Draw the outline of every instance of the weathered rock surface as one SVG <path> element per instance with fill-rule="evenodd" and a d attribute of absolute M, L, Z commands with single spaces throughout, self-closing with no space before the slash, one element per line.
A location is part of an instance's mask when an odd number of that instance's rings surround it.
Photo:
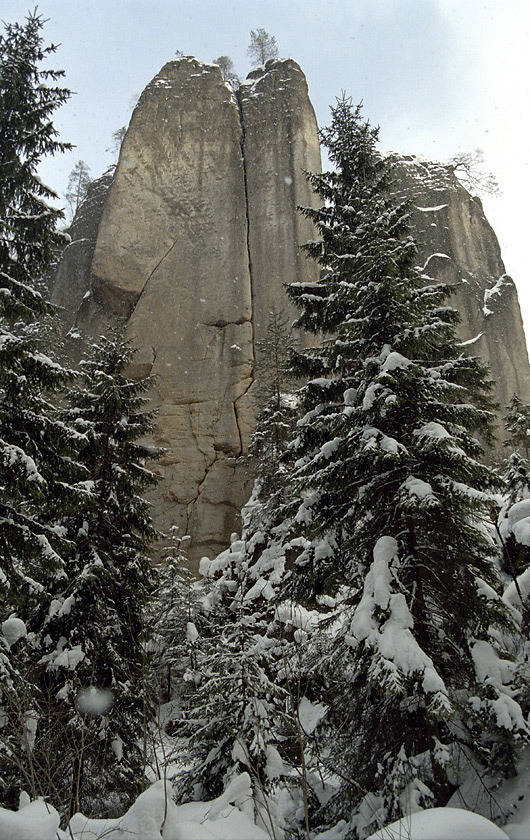
<path fill-rule="evenodd" d="M 461 323 L 458 331 L 465 350 L 481 357 L 489 366 L 494 384 L 494 396 L 500 407 L 500 418 L 505 412 L 505 407 L 516 392 L 525 403 L 530 403 L 530 368 L 523 324 L 514 282 L 506 273 L 496 235 L 485 217 L 480 199 L 471 196 L 458 180 L 450 167 L 412 157 L 396 157 L 395 179 L 403 196 L 412 199 L 412 232 L 418 244 L 420 260 L 429 276 L 455 285 L 455 292 L 449 302 L 460 311 Z M 502 452 L 502 423 L 498 429 L 498 453 Z"/>
<path fill-rule="evenodd" d="M 306 260 L 298 246 L 315 236 L 310 224 L 295 208 L 316 202 L 303 171 L 321 171 L 318 133 L 304 75 L 294 60 L 274 61 L 252 72 L 237 95 L 223 82 L 219 68 L 186 58 L 167 63 L 142 94 L 124 140 L 116 171 L 96 181 L 70 231 L 73 241 L 64 253 L 51 287 L 51 299 L 64 307 L 65 330 L 72 355 L 79 356 L 87 340 L 119 322 L 138 350 L 131 376 L 156 375 L 156 385 L 150 397 L 160 413 L 154 441 L 165 450 L 155 469 L 162 479 L 151 495 L 155 525 L 165 533 L 173 523 L 192 537 L 189 553 L 193 562 L 224 547 L 238 524 L 239 512 L 251 491 L 245 456 L 254 422 L 253 377 L 255 342 L 264 335 L 272 306 L 294 316 L 282 287 L 287 283 L 318 280 L 318 266 Z M 496 237 L 484 216 L 480 202 L 467 193 L 448 168 L 411 158 L 397 158 L 398 191 L 413 199 L 413 227 L 427 275 L 459 285 L 453 301 L 463 316 L 460 331 L 463 345 L 490 363 L 498 402 L 504 407 L 515 391 L 530 404 L 530 370 L 515 287 L 505 273 Z"/>
<path fill-rule="evenodd" d="M 105 201 L 92 258 L 79 269 L 74 292 L 66 289 L 64 279 L 72 265 L 60 266 L 52 296 L 72 314 L 68 326 L 71 335 L 96 334 L 107 329 L 109 318 L 121 321 L 138 351 L 132 376 L 156 375 L 156 390 L 151 396 L 160 413 L 154 441 L 165 450 L 155 467 L 162 479 L 151 495 L 156 526 L 166 532 L 173 523 L 192 536 L 191 559 L 219 551 L 238 524 L 239 511 L 250 493 L 245 457 L 254 420 L 252 393 L 255 332 L 265 333 L 270 306 L 288 307 L 283 285 L 298 280 L 317 280 L 318 268 L 304 259 L 297 247 L 309 238 L 310 226 L 297 218 L 296 204 L 313 201 L 303 169 L 321 169 L 317 127 L 302 71 L 293 60 L 271 62 L 243 86 L 240 102 L 222 79 L 219 68 L 188 58 L 167 63 L 141 96 L 123 143 L 116 172 Z"/>
<path fill-rule="evenodd" d="M 63 253 L 52 280 L 50 300 L 64 309 L 63 320 L 70 326 L 76 319 L 84 298 L 91 288 L 90 272 L 101 216 L 110 186 L 114 177 L 114 167 L 102 176 L 91 183 L 85 199 L 81 205 L 69 229 L 71 241 Z"/>
<path fill-rule="evenodd" d="M 244 132 L 244 151 L 249 223 L 249 249 L 251 266 L 255 340 L 263 338 L 267 328 L 268 314 L 280 301 L 286 316 L 294 319 L 298 313 L 283 293 L 283 285 L 287 282 L 312 282 L 319 278 L 314 262 L 307 260 L 298 246 L 314 237 L 314 229 L 310 221 L 297 212 L 284 213 L 281 209 L 302 206 L 318 206 L 318 201 L 302 171 L 321 172 L 321 161 L 314 113 L 308 99 L 305 76 L 294 60 L 268 61 L 266 66 L 252 71 L 238 92 Z"/>

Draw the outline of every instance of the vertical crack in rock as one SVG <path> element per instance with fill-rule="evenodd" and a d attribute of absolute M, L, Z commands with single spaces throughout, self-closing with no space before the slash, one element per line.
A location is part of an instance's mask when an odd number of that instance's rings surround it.
<path fill-rule="evenodd" d="M 243 173 L 244 198 L 245 202 L 246 226 L 246 242 L 248 261 L 248 265 L 250 288 L 251 314 L 250 322 L 251 328 L 252 368 L 251 375 L 251 379 L 254 380 L 254 363 L 255 359 L 254 336 L 254 308 L 255 302 L 253 285 L 254 281 L 252 267 L 252 261 L 250 243 L 250 220 L 247 171 L 247 165 L 245 153 L 245 144 L 246 134 L 243 115 L 243 111 L 239 91 L 237 91 L 235 95 L 239 117 L 241 130 L 240 148 Z"/>
<path fill-rule="evenodd" d="M 250 380 L 248 385 L 242 394 L 233 401 L 233 407 L 235 422 L 238 430 L 240 450 L 238 457 L 244 454 L 244 447 L 243 438 L 237 404 L 240 399 L 246 395 L 252 386 L 255 378 L 255 345 L 254 314 L 255 299 L 253 286 L 254 282 L 252 267 L 252 262 L 250 242 L 250 218 L 248 188 L 247 165 L 245 150 L 246 131 L 244 121 L 243 110 L 239 90 L 235 92 L 235 99 L 238 111 L 241 130 L 240 148 L 243 173 L 244 197 L 245 203 L 246 225 L 246 243 L 248 259 L 248 265 L 250 288 L 251 315 L 250 319 L 251 335 L 251 363 Z"/>

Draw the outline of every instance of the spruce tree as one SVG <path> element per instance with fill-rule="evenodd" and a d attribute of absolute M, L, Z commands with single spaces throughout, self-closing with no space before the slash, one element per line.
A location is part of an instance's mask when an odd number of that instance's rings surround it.
<path fill-rule="evenodd" d="M 49 207 L 48 201 L 58 197 L 40 181 L 36 171 L 43 156 L 65 150 L 69 146 L 58 141 L 50 116 L 69 97 L 69 90 L 47 85 L 50 79 L 55 82 L 63 73 L 39 69 L 40 62 L 56 47 L 44 48 L 41 32 L 43 21 L 38 15 L 30 15 L 24 25 L 9 23 L 0 39 L 0 396 L 1 486 L 0 517 L 2 533 L 4 574 L 12 585 L 18 580 L 21 570 L 18 558 L 23 554 L 35 561 L 26 572 L 31 574 L 42 560 L 52 566 L 59 562 L 49 541 L 54 539 L 37 521 L 45 498 L 62 494 L 56 477 L 64 477 L 63 448 L 67 432 L 50 417 L 50 404 L 46 394 L 61 387 L 68 374 L 44 353 L 38 339 L 41 332 L 35 321 L 53 312 L 35 287 L 67 241 L 56 229 L 63 212 Z"/>
<path fill-rule="evenodd" d="M 187 766 L 179 782 L 180 796 L 186 799 L 197 792 L 197 782 L 201 784 L 201 793 L 208 798 L 217 797 L 237 774 L 246 771 L 250 776 L 256 809 L 270 822 L 270 807 L 269 794 L 284 770 L 277 747 L 279 731 L 282 727 L 287 697 L 285 689 L 272 677 L 271 664 L 278 656 L 278 640 L 269 633 L 270 611 L 263 607 L 265 582 L 255 575 L 252 587 L 247 578 L 248 560 L 245 543 L 234 536 L 231 546 L 212 561 L 203 558 L 200 569 L 204 576 L 203 595 L 200 601 L 201 612 L 197 616 L 198 636 L 194 639 L 195 667 L 188 673 L 196 688 L 188 698 L 189 706 L 179 726 L 179 734 L 185 741 L 184 754 Z"/>
<path fill-rule="evenodd" d="M 522 457 L 528 460 L 530 453 L 529 449 L 530 445 L 530 406 L 524 404 L 518 395 L 514 394 L 507 408 L 507 413 L 504 419 L 505 428 L 507 435 L 505 445 L 520 453 Z"/>
<path fill-rule="evenodd" d="M 171 526 L 168 542 L 163 552 L 163 561 L 160 567 L 156 569 L 156 590 L 149 609 L 149 616 L 152 629 L 151 649 L 152 668 L 155 692 L 160 704 L 180 705 L 185 704 L 189 688 L 186 677 L 194 667 L 194 623 L 196 618 L 198 597 L 195 577 L 189 568 L 189 562 L 183 546 L 190 538 L 178 534 L 178 526 Z M 164 719 L 171 723 L 171 710 Z"/>
<path fill-rule="evenodd" d="M 144 611 L 155 582 L 148 553 L 157 535 L 150 521 L 150 506 L 142 494 L 155 483 L 155 477 L 144 463 L 157 454 L 141 440 L 153 429 L 153 413 L 145 410 L 150 380 L 133 381 L 124 376 L 134 352 L 114 335 L 95 347 L 90 358 L 82 364 L 83 378 L 69 393 L 69 406 L 64 412 L 64 423 L 73 426 L 79 437 L 79 459 L 85 470 L 84 498 L 62 522 L 70 547 L 64 559 L 64 575 L 41 631 L 43 649 L 38 677 L 44 703 L 33 754 L 44 764 L 52 746 L 62 744 L 49 771 L 49 795 L 70 812 L 108 814 L 130 805 L 143 786 L 146 728 L 154 710 L 149 691 L 145 650 Z"/>
<path fill-rule="evenodd" d="M 498 513 L 496 527 L 502 550 L 503 569 L 511 580 L 504 597 L 522 612 L 523 627 L 525 631 L 530 625 L 530 574 L 528 570 L 530 563 L 530 463 L 528 456 L 530 421 L 530 406 L 524 405 L 518 396 L 514 395 L 510 402 L 505 420 L 506 438 L 505 445 L 514 449 L 503 465 L 503 476 L 505 483 L 504 501 Z"/>
<path fill-rule="evenodd" d="M 56 85 L 63 72 L 44 69 L 40 66 L 56 48 L 43 46 L 43 19 L 34 12 L 23 24 L 7 24 L 0 38 L 0 533 L 0 621 L 10 627 L 23 621 L 29 634 L 6 644 L 1 658 L 11 663 L 0 676 L 4 722 L 0 752 L 0 786 L 5 790 L 5 801 L 11 803 L 17 785 L 24 781 L 21 769 L 30 756 L 21 757 L 20 751 L 29 750 L 35 694 L 29 681 L 29 667 L 35 656 L 33 634 L 49 601 L 49 592 L 64 574 L 62 564 L 63 532 L 55 526 L 58 510 L 67 508 L 72 498 L 71 482 L 77 476 L 72 432 L 56 418 L 52 399 L 70 375 L 46 353 L 44 321 L 53 312 L 38 290 L 38 285 L 67 240 L 56 228 L 64 214 L 48 204 L 58 196 L 41 182 L 36 171 L 43 157 L 70 148 L 58 140 L 51 118 L 55 110 L 69 98 L 69 91 Z M 25 785 L 34 795 L 38 792 L 30 778 Z"/>
<path fill-rule="evenodd" d="M 494 683 L 479 666 L 479 651 L 493 662 L 499 654 L 489 629 L 510 627 L 509 615 L 498 595 L 499 584 L 494 564 L 495 546 L 486 525 L 499 479 L 481 460 L 482 448 L 475 435 L 491 440 L 491 416 L 486 368 L 478 359 L 462 355 L 454 330 L 459 316 L 446 302 L 450 289 L 416 268 L 417 248 L 409 233 L 407 204 L 394 201 L 390 193 L 391 171 L 376 150 L 378 131 L 362 120 L 360 110 L 343 98 L 332 111 L 331 125 L 321 135 L 336 171 L 308 176 L 323 206 L 301 210 L 316 225 L 318 235 L 305 249 L 325 270 L 318 284 L 294 284 L 287 293 L 302 312 L 297 325 L 324 336 L 321 345 L 294 356 L 293 373 L 310 378 L 299 394 L 304 411 L 289 451 L 292 485 L 302 496 L 294 518 L 310 544 L 300 552 L 290 579 L 291 592 L 309 606 L 323 597 L 349 596 L 338 611 L 324 671 L 332 732 L 328 765 L 345 780 L 335 801 L 343 814 L 361 805 L 363 793 L 370 793 L 387 820 L 420 802 L 445 804 L 453 789 L 447 762 L 459 750 L 478 755 L 484 766 L 512 771 L 517 741 L 529 734 L 519 705 L 512 705 L 510 686 Z"/>

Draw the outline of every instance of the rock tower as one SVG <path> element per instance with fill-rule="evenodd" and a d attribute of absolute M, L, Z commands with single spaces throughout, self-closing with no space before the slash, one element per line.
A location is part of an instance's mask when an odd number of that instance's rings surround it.
<path fill-rule="evenodd" d="M 192 537 L 190 552 L 193 560 L 218 551 L 237 527 L 239 511 L 250 493 L 245 457 L 254 420 L 252 393 L 255 341 L 264 335 L 272 305 L 290 310 L 283 284 L 318 279 L 318 270 L 298 249 L 312 235 L 311 225 L 295 209 L 315 201 L 303 171 L 321 171 L 318 131 L 303 72 L 293 60 L 271 61 L 251 73 L 236 95 L 223 80 L 219 67 L 185 58 L 167 63 L 141 95 L 124 139 L 116 172 L 93 186 L 84 215 L 70 231 L 76 239 L 64 253 L 52 289 L 52 300 L 64 307 L 71 347 L 88 336 L 104 332 L 113 321 L 121 321 L 138 352 L 132 376 L 156 375 L 153 403 L 159 411 L 155 442 L 165 450 L 155 469 L 162 479 L 151 495 L 156 526 L 166 532 L 173 523 Z"/>
<path fill-rule="evenodd" d="M 118 322 L 138 350 L 131 376 L 156 375 L 152 400 L 159 413 L 154 442 L 165 450 L 155 468 L 161 480 L 150 496 L 156 527 L 165 532 L 174 524 L 191 536 L 190 556 L 192 563 L 225 547 L 252 488 L 245 456 L 254 422 L 253 369 L 255 342 L 264 335 L 272 306 L 294 317 L 283 284 L 318 280 L 318 266 L 306 260 L 298 246 L 314 236 L 311 225 L 295 208 L 316 202 L 303 171 L 321 171 L 318 132 L 303 73 L 294 60 L 272 61 L 252 72 L 236 94 L 223 80 L 219 68 L 187 57 L 167 63 L 141 95 L 124 139 L 117 168 L 94 183 L 70 231 L 72 238 L 52 279 L 51 300 L 63 307 L 67 345 L 72 355 L 80 355 L 88 340 Z M 396 159 L 397 187 L 413 201 L 413 226 L 427 274 L 459 284 L 455 302 L 462 314 L 461 341 L 491 364 L 501 406 L 517 391 L 523 400 L 530 403 L 530 370 L 515 287 L 505 274 L 496 237 L 485 219 L 480 202 L 469 195 L 447 168 L 409 158 Z"/>

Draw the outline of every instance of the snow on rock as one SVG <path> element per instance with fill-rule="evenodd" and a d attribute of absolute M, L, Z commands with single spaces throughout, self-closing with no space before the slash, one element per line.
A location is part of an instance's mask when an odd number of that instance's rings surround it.
<path fill-rule="evenodd" d="M 0 807 L 0 840 L 56 840 L 66 838 L 67 834 L 59 831 L 60 818 L 56 810 L 41 799 L 36 799 L 15 812 Z"/>
<path fill-rule="evenodd" d="M 483 332 L 482 331 L 472 338 L 465 341 L 459 342 L 459 346 L 463 347 L 471 345 L 477 342 L 483 336 Z"/>
<path fill-rule="evenodd" d="M 11 616 L 3 622 L 1 627 L 3 636 L 6 641 L 8 646 L 12 647 L 20 638 L 24 638 L 27 634 L 26 625 L 22 620 L 14 616 Z"/>
<path fill-rule="evenodd" d="M 503 288 L 507 283 L 511 285 L 511 278 L 507 277 L 507 275 L 502 275 L 493 286 L 489 289 L 484 290 L 484 294 L 483 315 L 486 317 L 492 314 L 492 310 L 489 308 L 489 304 L 492 303 L 495 298 L 502 296 Z"/>
<path fill-rule="evenodd" d="M 433 212 L 437 212 L 446 208 L 450 205 L 446 204 L 441 204 L 441 205 L 426 207 L 421 207 L 416 205 L 416 209 L 421 212 L 426 212 L 424 213 Z"/>
<path fill-rule="evenodd" d="M 380 829 L 370 836 L 368 840 L 426 840 L 473 840 L 509 840 L 508 835 L 501 829 L 483 816 L 464 810 L 446 807 L 428 809 L 414 813 Z"/>

